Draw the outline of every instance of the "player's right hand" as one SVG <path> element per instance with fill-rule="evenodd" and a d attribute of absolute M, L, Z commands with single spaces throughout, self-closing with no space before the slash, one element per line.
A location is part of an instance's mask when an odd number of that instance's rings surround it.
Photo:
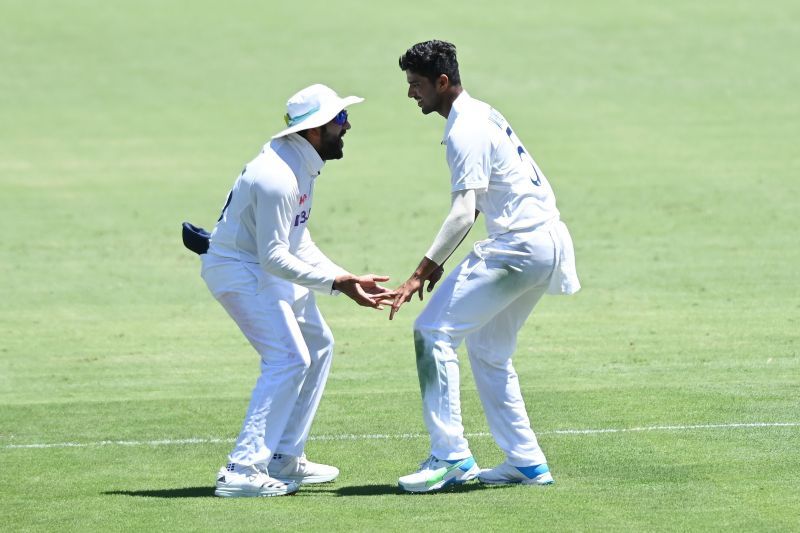
<path fill-rule="evenodd" d="M 405 283 L 396 289 L 394 300 L 392 304 L 389 318 L 391 321 L 396 313 L 397 313 L 404 303 L 410 301 L 414 293 L 421 292 L 424 281 L 418 277 L 413 275 Z"/>

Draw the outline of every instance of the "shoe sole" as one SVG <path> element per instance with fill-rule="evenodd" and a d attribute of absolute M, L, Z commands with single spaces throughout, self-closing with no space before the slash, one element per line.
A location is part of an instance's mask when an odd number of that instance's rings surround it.
<path fill-rule="evenodd" d="M 551 485 L 555 483 L 555 482 L 552 478 L 544 480 L 539 479 L 538 477 L 533 479 L 525 479 L 503 480 L 487 480 L 482 478 L 478 476 L 479 481 L 482 483 L 492 485 L 508 485 L 512 484 L 531 485 L 542 486 Z"/>
<path fill-rule="evenodd" d="M 423 493 L 439 491 L 449 486 L 456 485 L 461 485 L 477 478 L 480 469 L 476 468 L 477 471 L 473 472 L 469 471 L 465 473 L 463 477 L 453 477 L 449 479 L 443 480 L 429 487 L 425 485 L 405 485 L 401 482 L 398 482 L 399 487 L 403 490 L 410 493 Z"/>
<path fill-rule="evenodd" d="M 286 483 L 292 482 L 300 484 L 314 484 L 331 482 L 335 480 L 339 475 L 337 474 L 333 476 L 314 476 L 304 477 L 300 476 L 294 477 L 281 477 L 271 476 L 274 478 Z"/>
<path fill-rule="evenodd" d="M 299 487 L 293 490 L 269 492 L 261 491 L 245 490 L 237 488 L 221 488 L 217 487 L 214 493 L 216 497 L 231 498 L 254 497 L 274 497 L 291 495 L 297 492 Z"/>

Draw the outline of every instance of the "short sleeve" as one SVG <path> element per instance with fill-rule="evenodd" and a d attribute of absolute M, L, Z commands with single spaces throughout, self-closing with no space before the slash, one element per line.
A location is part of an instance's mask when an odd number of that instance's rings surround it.
<path fill-rule="evenodd" d="M 488 188 L 491 169 L 491 141 L 487 129 L 480 124 L 468 121 L 456 124 L 446 139 L 446 153 L 451 175 L 451 192 L 456 192 L 468 189 L 484 189 Z"/>

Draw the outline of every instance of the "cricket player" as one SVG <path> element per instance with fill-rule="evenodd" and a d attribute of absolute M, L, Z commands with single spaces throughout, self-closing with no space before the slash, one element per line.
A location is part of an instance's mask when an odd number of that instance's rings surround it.
<path fill-rule="evenodd" d="M 225 497 L 280 496 L 296 492 L 300 484 L 326 482 L 335 479 L 340 471 L 334 467 L 306 460 L 303 449 L 330 370 L 334 339 L 316 304 L 314 293 L 344 293 L 360 305 L 377 309 L 389 291 L 378 284 L 389 277 L 372 275 L 354 276 L 327 258 L 311 239 L 307 225 L 312 213 L 314 185 L 326 161 L 343 158 L 343 137 L 351 127 L 346 107 L 364 100 L 353 95 L 342 99 L 331 89 L 318 83 L 302 90 L 287 100 L 286 128 L 275 135 L 247 165 L 236 180 L 210 238 L 207 253 L 202 254 L 202 276 L 214 297 L 219 301 L 261 357 L 261 373 L 254 388 L 243 426 L 225 467 L 217 475 L 215 495 Z"/>
<path fill-rule="evenodd" d="M 451 209 L 434 241 L 410 278 L 397 289 L 389 319 L 417 292 L 421 300 L 426 279 L 429 293 L 442 275 L 441 267 L 469 231 L 479 212 L 483 213 L 489 238 L 475 243 L 472 251 L 443 282 L 413 325 L 417 367 L 422 396 L 424 421 L 430 434 L 431 453 L 416 472 L 399 478 L 399 485 L 408 492 L 431 492 L 478 477 L 483 483 L 546 485 L 554 481 L 530 424 L 511 357 L 515 349 L 518 331 L 545 292 L 571 294 L 580 290 L 570 233 L 560 219 L 551 185 L 506 119 L 489 105 L 470 96 L 461 84 L 454 44 L 435 40 L 413 45 L 398 61 L 408 81 L 408 97 L 414 99 L 425 115 L 436 112 L 446 119 L 443 141 L 451 177 Z M 480 470 L 464 437 L 459 396 L 459 366 L 456 350 L 464 339 L 478 391 L 494 439 L 506 455 L 506 461 L 493 469 Z"/>

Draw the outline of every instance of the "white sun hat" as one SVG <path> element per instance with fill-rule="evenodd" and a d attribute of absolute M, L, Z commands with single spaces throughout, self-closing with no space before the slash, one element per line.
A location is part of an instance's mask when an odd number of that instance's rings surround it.
<path fill-rule="evenodd" d="M 288 127 L 272 137 L 274 139 L 299 131 L 321 126 L 331 121 L 341 111 L 350 105 L 363 102 L 363 98 L 355 96 L 348 96 L 342 99 L 330 88 L 321 84 L 315 84 L 303 89 L 291 97 L 287 103 L 287 112 L 284 119 Z"/>

